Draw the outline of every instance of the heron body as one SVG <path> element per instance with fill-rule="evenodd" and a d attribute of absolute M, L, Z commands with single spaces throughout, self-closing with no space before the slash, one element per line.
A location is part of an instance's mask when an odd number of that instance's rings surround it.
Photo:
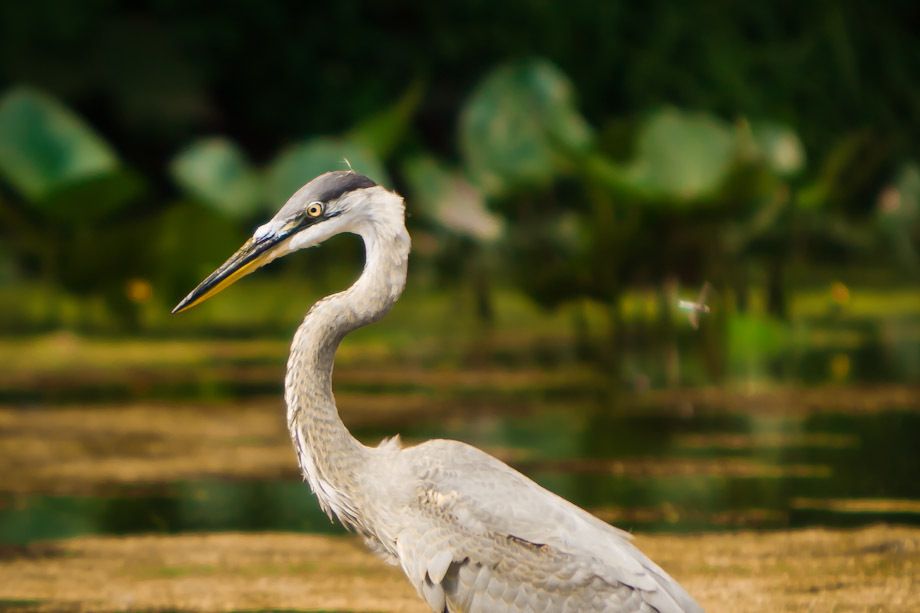
<path fill-rule="evenodd" d="M 175 308 L 175 312 L 191 307 L 267 261 L 343 232 L 359 234 L 365 243 L 366 263 L 360 278 L 348 289 L 319 301 L 308 313 L 294 336 L 285 383 L 288 427 L 302 472 L 326 513 L 363 536 L 369 547 L 400 568 L 433 611 L 532 611 L 689 612 L 702 610 L 669 575 L 631 544 L 630 536 L 543 488 L 494 457 L 461 442 L 438 439 L 403 449 L 397 437 L 370 448 L 355 440 L 340 419 L 331 387 L 335 350 L 348 332 L 378 320 L 392 307 L 405 287 L 410 241 L 404 222 L 404 202 L 400 196 L 351 171 L 322 174 L 299 190 L 269 223 L 259 228 L 247 243 Z"/>

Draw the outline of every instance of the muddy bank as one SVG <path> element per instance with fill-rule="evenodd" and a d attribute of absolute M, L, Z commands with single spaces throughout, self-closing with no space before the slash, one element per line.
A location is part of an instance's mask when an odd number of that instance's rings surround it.
<path fill-rule="evenodd" d="M 0 549 L 0 607 L 15 611 L 89 610 L 104 611 L 149 610 L 214 611 L 261 610 L 426 611 L 399 571 L 370 556 L 355 538 L 293 534 L 220 534 L 198 535 L 81 538 Z M 710 534 L 686 536 L 638 535 L 637 543 L 682 582 L 709 611 L 906 611 L 920 599 L 920 529 L 882 526 L 849 531 L 806 530 L 759 533 Z"/>

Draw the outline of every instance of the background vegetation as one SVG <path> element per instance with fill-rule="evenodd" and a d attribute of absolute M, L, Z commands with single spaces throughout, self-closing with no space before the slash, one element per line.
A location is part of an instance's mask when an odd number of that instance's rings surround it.
<path fill-rule="evenodd" d="M 0 11 L 0 215 L 0 275 L 7 332 L 65 327 L 108 332 L 188 329 L 160 315 L 305 180 L 348 159 L 355 168 L 407 195 L 416 245 L 414 280 L 423 274 L 444 287 L 469 287 L 482 320 L 492 318 L 494 286 L 518 289 L 546 307 L 587 297 L 609 307 L 615 329 L 627 287 L 665 292 L 669 280 L 695 287 L 709 279 L 718 289 L 717 301 L 744 313 L 759 289 L 766 312 L 782 321 L 789 316 L 791 290 L 823 284 L 903 285 L 918 275 L 920 168 L 915 164 L 920 126 L 920 55 L 910 25 L 917 12 L 911 3 L 827 3 L 801 7 L 597 3 L 440 3 L 426 7 L 409 2 L 309 6 L 304 3 L 228 3 L 220 9 L 166 1 L 125 5 L 110 2 L 5 4 Z M 345 244 L 287 265 L 333 286 L 353 273 L 361 252 Z"/>

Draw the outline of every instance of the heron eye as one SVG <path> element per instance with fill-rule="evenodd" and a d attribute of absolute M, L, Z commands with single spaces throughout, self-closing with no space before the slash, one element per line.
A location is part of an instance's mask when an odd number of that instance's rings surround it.
<path fill-rule="evenodd" d="M 307 207 L 306 211 L 308 216 L 315 218 L 320 216 L 323 212 L 323 207 L 322 203 L 318 202 L 313 202 Z"/>

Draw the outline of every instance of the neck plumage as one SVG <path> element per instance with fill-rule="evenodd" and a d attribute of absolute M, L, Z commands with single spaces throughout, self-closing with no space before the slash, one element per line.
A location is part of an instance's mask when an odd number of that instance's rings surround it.
<path fill-rule="evenodd" d="M 332 390 L 332 376 L 334 357 L 338 345 L 348 332 L 378 320 L 394 305 L 405 285 L 409 248 L 409 237 L 404 227 L 402 199 L 392 194 L 394 200 L 358 225 L 354 231 L 362 236 L 366 251 L 366 264 L 360 277 L 349 289 L 321 300 L 309 312 L 295 335 L 288 364 L 285 391 L 288 414 L 288 425 L 302 471 L 325 512 L 350 527 L 358 527 L 358 509 L 362 503 L 360 493 L 361 474 L 371 451 L 352 436 L 339 417 Z"/>

